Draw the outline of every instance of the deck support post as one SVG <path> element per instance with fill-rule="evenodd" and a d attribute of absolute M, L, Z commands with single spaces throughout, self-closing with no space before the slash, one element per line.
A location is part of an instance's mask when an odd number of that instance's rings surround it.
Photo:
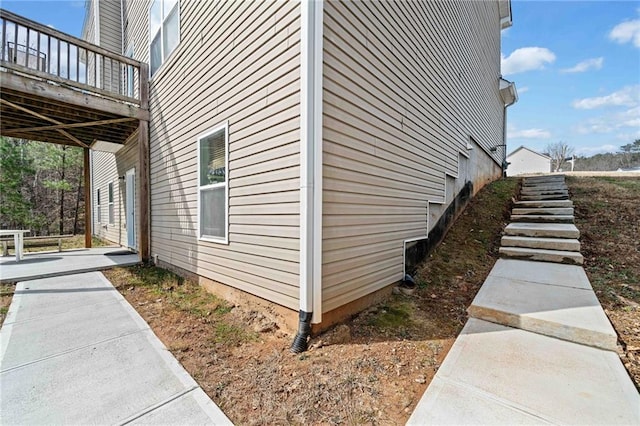
<path fill-rule="evenodd" d="M 85 210 L 84 214 L 85 218 L 85 248 L 92 248 L 92 216 L 91 214 L 92 210 L 91 185 L 90 175 L 91 177 L 90 164 L 90 148 L 83 148 L 83 156 L 84 162 L 83 166 L 84 180 L 84 190 Z"/>
<path fill-rule="evenodd" d="M 145 120 L 140 120 L 138 132 L 138 154 L 139 176 L 138 208 L 139 256 L 142 262 L 148 262 L 150 258 L 150 151 L 149 122 Z M 139 91 L 140 95 L 140 108 L 147 110 L 149 104 L 148 100 L 149 96 L 148 77 L 148 65 L 143 63 L 140 68 L 140 73 L 139 77 L 140 85 Z"/>

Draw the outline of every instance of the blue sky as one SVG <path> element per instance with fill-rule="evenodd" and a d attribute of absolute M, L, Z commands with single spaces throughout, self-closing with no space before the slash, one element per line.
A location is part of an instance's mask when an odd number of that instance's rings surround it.
<path fill-rule="evenodd" d="M 82 27 L 85 14 L 85 0 L 0 0 L 0 7 L 45 25 L 49 25 L 58 30 L 77 37 L 81 36 Z"/>
<path fill-rule="evenodd" d="M 603 152 L 615 152 L 621 146 L 640 138 L 640 1 L 530 1 L 514 0 L 512 4 L 513 26 L 502 33 L 502 73 L 505 78 L 515 82 L 519 93 L 519 102 L 508 109 L 508 151 L 523 145 L 541 152 L 548 144 L 561 141 L 575 148 L 576 154 L 587 156 Z"/>
<path fill-rule="evenodd" d="M 621 146 L 640 138 L 640 1 L 562 1 L 512 0 L 513 26 L 502 31 L 502 71 L 505 78 L 515 82 L 519 93 L 519 102 L 508 110 L 508 152 L 522 145 L 541 152 L 551 143 L 562 141 L 575 148 L 576 153 L 585 156 L 603 152 L 615 152 Z M 76 36 L 80 36 L 84 15 L 84 0 L 63 1 L 59 0 L 0 0 L 3 8 Z"/>

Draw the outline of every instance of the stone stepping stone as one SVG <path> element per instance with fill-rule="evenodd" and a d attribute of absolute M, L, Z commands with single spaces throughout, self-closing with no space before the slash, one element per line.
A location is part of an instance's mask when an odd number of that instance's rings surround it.
<path fill-rule="evenodd" d="M 524 177 L 523 180 L 531 182 L 532 181 L 564 181 L 566 176 L 562 175 L 549 175 L 547 176 L 534 176 Z"/>
<path fill-rule="evenodd" d="M 542 195 L 521 195 L 521 200 L 526 201 L 551 200 L 563 200 L 568 199 L 568 195 L 545 194 L 540 194 Z"/>
<path fill-rule="evenodd" d="M 504 247 L 517 247 L 537 249 L 555 250 L 580 252 L 580 243 L 578 239 L 556 238 L 526 237 L 511 236 L 503 236 L 501 240 L 501 245 Z"/>
<path fill-rule="evenodd" d="M 521 208 L 558 208 L 573 207 L 573 202 L 570 200 L 544 200 L 528 201 L 524 201 L 520 200 L 514 202 L 514 206 Z"/>
<path fill-rule="evenodd" d="M 575 210 L 571 207 L 565 207 L 561 208 L 553 207 L 536 207 L 526 208 L 518 207 L 512 209 L 512 214 L 517 215 L 526 215 L 530 214 L 539 215 L 573 215 Z"/>
<path fill-rule="evenodd" d="M 520 191 L 521 195 L 569 195 L 568 190 L 564 189 L 552 189 L 546 190 L 548 189 L 532 190 L 523 189 Z"/>
<path fill-rule="evenodd" d="M 574 215 L 535 215 L 531 214 L 527 215 L 517 215 L 511 214 L 511 222 L 520 222 L 543 223 L 574 223 Z"/>
<path fill-rule="evenodd" d="M 580 236 L 580 232 L 574 224 L 550 223 L 526 223 L 511 223 L 505 227 L 505 235 L 531 237 L 554 238 L 561 238 L 578 239 Z"/>
<path fill-rule="evenodd" d="M 496 276 L 490 274 L 467 311 L 471 317 L 509 326 L 568 341 L 611 351 L 617 351 L 617 335 L 602 308 L 593 290 L 574 287 L 560 283 L 556 285 L 542 284 L 535 281 L 535 276 L 528 281 Z M 539 271 L 544 271 L 544 266 L 539 266 Z"/>
<path fill-rule="evenodd" d="M 516 247 L 501 247 L 498 252 L 504 257 L 521 260 L 526 260 L 542 262 L 549 262 L 574 265 L 582 265 L 584 260 L 582 255 L 578 252 L 526 248 Z"/>

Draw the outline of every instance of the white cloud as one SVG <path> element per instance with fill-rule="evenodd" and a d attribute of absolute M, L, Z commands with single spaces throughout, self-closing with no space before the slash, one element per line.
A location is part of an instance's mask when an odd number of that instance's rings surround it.
<path fill-rule="evenodd" d="M 576 73 L 585 72 L 591 69 L 597 70 L 601 69 L 603 65 L 604 59 L 603 57 L 594 58 L 585 60 L 577 64 L 573 67 L 561 70 L 562 73 Z"/>
<path fill-rule="evenodd" d="M 630 42 L 636 47 L 640 48 L 640 19 L 625 21 L 617 25 L 610 31 L 608 38 L 621 44 L 625 43 Z"/>
<path fill-rule="evenodd" d="M 514 74 L 534 70 L 544 69 L 545 65 L 546 64 L 555 62 L 556 56 L 552 51 L 546 48 L 536 47 L 525 47 L 514 50 L 508 57 L 501 55 L 501 66 L 502 74 L 505 75 Z"/>
<path fill-rule="evenodd" d="M 628 86 L 620 90 L 604 96 L 598 97 L 586 98 L 575 100 L 572 104 L 575 109 L 592 109 L 611 106 L 636 106 L 640 101 L 640 85 L 635 86 Z"/>
<path fill-rule="evenodd" d="M 514 128 L 508 129 L 507 134 L 507 138 L 516 138 L 539 139 L 547 139 L 551 137 L 551 133 L 547 130 L 536 128 L 519 130 Z"/>
<path fill-rule="evenodd" d="M 596 133 L 602 134 L 611 133 L 618 131 L 628 131 L 629 128 L 635 128 L 640 132 L 640 106 L 636 106 L 625 111 L 612 114 L 608 114 L 593 118 L 577 126 L 572 129 L 577 133 L 586 135 Z"/>
<path fill-rule="evenodd" d="M 517 89 L 518 94 L 520 95 L 529 91 L 529 87 L 528 86 L 524 86 L 522 87 Z"/>

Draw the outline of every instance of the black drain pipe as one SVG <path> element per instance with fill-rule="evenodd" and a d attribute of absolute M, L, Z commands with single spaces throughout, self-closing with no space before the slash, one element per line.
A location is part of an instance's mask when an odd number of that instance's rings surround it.
<path fill-rule="evenodd" d="M 291 352 L 296 353 L 300 353 L 306 351 L 308 347 L 308 343 L 309 337 L 311 333 L 311 322 L 313 313 L 300 310 L 299 315 L 299 324 L 298 331 L 290 348 Z"/>

